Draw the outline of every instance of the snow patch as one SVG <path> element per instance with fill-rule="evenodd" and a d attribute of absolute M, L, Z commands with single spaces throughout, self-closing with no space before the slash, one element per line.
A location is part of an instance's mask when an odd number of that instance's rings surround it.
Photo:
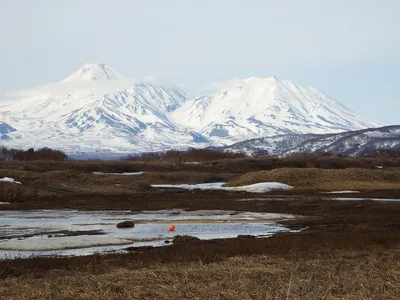
<path fill-rule="evenodd" d="M 15 180 L 15 179 L 7 177 L 3 177 L 5 178 L 0 178 L 0 182 L 6 182 L 18 184 L 23 184 L 20 182 Z"/>
<path fill-rule="evenodd" d="M 339 194 L 354 193 L 360 193 L 360 191 L 345 190 L 343 191 L 334 191 L 326 192 L 324 193 L 331 194 Z"/>
<path fill-rule="evenodd" d="M 213 183 L 191 184 L 152 184 L 151 187 L 158 188 L 174 188 L 179 189 L 194 190 L 198 189 L 203 190 L 219 190 L 223 189 L 223 184 L 224 186 L 225 182 L 215 182 Z"/>
<path fill-rule="evenodd" d="M 265 182 L 261 183 L 258 183 L 250 185 L 241 186 L 233 187 L 223 187 L 224 190 L 240 191 L 244 191 L 254 193 L 259 193 L 268 192 L 274 190 L 289 190 L 293 188 L 293 187 L 286 184 L 275 182 Z"/>
<path fill-rule="evenodd" d="M 157 188 L 173 188 L 191 190 L 197 190 L 195 189 L 204 190 L 214 190 L 237 191 L 244 191 L 252 193 L 261 193 L 268 192 L 274 190 L 289 190 L 294 187 L 281 183 L 275 182 L 268 182 L 258 183 L 250 185 L 239 186 L 233 187 L 227 187 L 223 186 L 226 182 L 216 182 L 214 183 L 192 184 L 154 184 L 150 186 Z"/>
<path fill-rule="evenodd" d="M 92 172 L 93 175 L 108 175 L 125 176 L 131 176 L 144 174 L 144 172 L 142 171 L 138 172 L 130 172 L 116 173 L 112 173 L 96 172 Z"/>

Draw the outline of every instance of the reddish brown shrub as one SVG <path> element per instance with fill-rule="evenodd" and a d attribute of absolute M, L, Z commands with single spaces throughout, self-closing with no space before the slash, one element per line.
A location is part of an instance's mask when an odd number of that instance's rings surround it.
<path fill-rule="evenodd" d="M 243 158 L 248 157 L 242 153 L 235 153 L 223 152 L 215 150 L 209 149 L 195 149 L 193 148 L 186 151 L 182 151 L 172 150 L 164 152 L 158 152 L 144 153 L 137 156 L 130 156 L 126 158 L 122 158 L 121 160 L 136 161 L 149 161 L 160 160 L 174 162 L 197 162 L 217 160 L 226 159 L 230 159 Z"/>
<path fill-rule="evenodd" d="M 27 151 L 15 149 L 10 149 L 3 147 L 0 150 L 0 160 L 6 161 L 15 160 L 25 161 L 46 160 L 59 161 L 63 161 L 67 159 L 67 155 L 63 152 L 59 150 L 56 150 L 45 147 L 40 149 L 36 151 L 32 148 L 28 149 Z"/>

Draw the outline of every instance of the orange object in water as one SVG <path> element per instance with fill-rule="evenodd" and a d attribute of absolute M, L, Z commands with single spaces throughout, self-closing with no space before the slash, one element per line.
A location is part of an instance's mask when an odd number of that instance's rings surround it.
<path fill-rule="evenodd" d="M 175 226 L 174 225 L 170 225 L 169 230 L 170 231 L 174 231 L 175 230 Z"/>

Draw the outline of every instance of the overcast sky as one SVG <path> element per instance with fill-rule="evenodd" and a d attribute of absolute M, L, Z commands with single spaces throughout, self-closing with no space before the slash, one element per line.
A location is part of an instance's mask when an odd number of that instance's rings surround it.
<path fill-rule="evenodd" d="M 275 76 L 279 79 L 286 79 L 313 86 L 366 117 L 400 125 L 400 0 L 139 0 L 0 0 L 0 93 L 22 89 L 61 80 L 88 62 L 105 63 L 119 72 L 133 77 L 152 76 L 166 77 L 189 84 L 203 84 L 239 77 L 259 76 L 264 77 Z"/>

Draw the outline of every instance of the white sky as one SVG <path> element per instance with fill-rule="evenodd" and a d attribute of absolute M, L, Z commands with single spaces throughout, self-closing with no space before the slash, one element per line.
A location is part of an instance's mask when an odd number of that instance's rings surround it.
<path fill-rule="evenodd" d="M 0 93 L 34 86 L 62 79 L 88 62 L 105 63 L 121 73 L 134 77 L 139 77 L 152 75 L 171 78 L 188 84 L 204 84 L 236 77 L 263 76 L 275 76 L 279 79 L 286 79 L 313 86 L 367 117 L 400 125 L 400 74 L 400 0 L 167 0 L 4 0 L 0 0 Z"/>

